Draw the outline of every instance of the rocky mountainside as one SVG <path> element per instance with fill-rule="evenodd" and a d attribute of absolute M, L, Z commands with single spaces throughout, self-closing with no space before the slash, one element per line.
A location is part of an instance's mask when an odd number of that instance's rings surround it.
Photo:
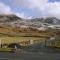
<path fill-rule="evenodd" d="M 7 43 L 11 43 L 13 41 L 14 43 L 14 40 L 16 44 L 16 41 L 24 40 L 26 40 L 24 39 L 31 41 L 29 40 L 34 40 L 31 38 L 35 38 L 34 39 L 37 43 L 37 40 L 35 39 L 39 38 L 37 39 L 45 42 L 45 39 L 47 39 L 47 40 L 51 38 L 49 37 L 58 37 L 56 36 L 60 37 L 60 30 L 55 27 L 58 26 L 59 26 L 60 29 L 60 27 L 60 23 L 59 25 L 60 22 L 57 21 L 60 21 L 60 20 L 59 20 L 55 18 L 45 18 L 47 19 L 41 18 L 29 19 L 25 19 L 18 17 L 15 15 L 0 15 L 0 38 L 2 41 L 2 43 L 4 39 L 4 43 L 7 42 Z M 52 28 L 49 26 L 54 26 Z M 34 48 L 36 45 L 33 46 L 33 47 Z M 10 40 L 11 40 L 11 41 L 10 42 Z M 24 42 L 25 41 L 23 41 L 23 42 Z M 38 42 L 39 42 L 40 41 L 38 41 Z"/>
<path fill-rule="evenodd" d="M 21 20 L 21 18 L 20 18 L 15 15 L 0 15 L 0 23 L 11 22 L 19 20 Z"/>
<path fill-rule="evenodd" d="M 60 24 L 60 19 L 58 19 L 55 17 L 48 17 L 46 18 L 36 18 L 31 20 L 31 22 L 41 22 L 51 24 L 57 24 L 55 25 Z"/>
<path fill-rule="evenodd" d="M 60 28 L 60 20 L 55 17 L 53 17 L 41 18 L 29 19 L 25 19 L 18 17 L 15 15 L 0 15 L 0 28 L 1 26 L 6 27 L 6 26 L 9 27 L 9 26 L 12 27 L 25 28 L 30 28 L 28 27 L 34 28 L 38 28 L 40 30 L 44 29 L 43 30 L 50 28 Z"/>

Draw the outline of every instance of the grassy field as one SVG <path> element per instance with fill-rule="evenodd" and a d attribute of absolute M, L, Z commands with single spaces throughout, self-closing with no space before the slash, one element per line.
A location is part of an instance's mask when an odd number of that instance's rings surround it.
<path fill-rule="evenodd" d="M 47 38 L 58 35 L 60 36 L 60 30 L 52 30 L 50 29 L 46 31 L 41 31 L 34 29 L 29 28 L 27 29 L 16 28 L 6 27 L 0 27 L 0 40 L 2 44 L 6 44 L 15 43 L 19 43 L 25 41 L 34 40 L 39 42 L 47 40 L 45 39 Z"/>
<path fill-rule="evenodd" d="M 14 43 L 18 43 L 22 41 L 24 41 L 35 40 L 44 41 L 45 39 L 46 38 L 36 37 L 11 37 L 4 36 L 0 37 L 0 39 L 2 44 L 6 43 L 7 44 Z"/>
<path fill-rule="evenodd" d="M 0 52 L 12 52 L 14 50 L 11 48 L 0 48 Z"/>

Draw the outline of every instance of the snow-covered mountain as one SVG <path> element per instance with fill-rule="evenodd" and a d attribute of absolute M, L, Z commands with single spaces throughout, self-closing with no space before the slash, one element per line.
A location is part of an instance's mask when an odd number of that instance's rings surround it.
<path fill-rule="evenodd" d="M 18 17 L 15 15 L 0 15 L 0 26 L 8 26 L 22 28 L 26 28 L 30 27 L 39 29 L 40 30 L 45 30 L 49 28 L 58 29 L 60 29 L 60 20 L 55 17 L 53 17 L 41 18 L 27 19 L 25 19 Z"/>

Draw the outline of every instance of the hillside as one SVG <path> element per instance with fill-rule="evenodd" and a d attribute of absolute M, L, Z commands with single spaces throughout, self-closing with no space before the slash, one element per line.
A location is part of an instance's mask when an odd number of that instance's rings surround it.
<path fill-rule="evenodd" d="M 53 29 L 48 27 L 49 26 L 49 24 L 47 24 L 48 22 L 46 22 L 44 23 L 44 21 L 49 21 L 50 24 L 52 22 L 52 20 L 55 20 L 55 18 L 46 18 L 45 20 L 42 17 L 41 19 L 37 19 L 37 18 L 36 19 L 31 19 L 31 20 L 25 20 L 26 19 L 20 18 L 15 15 L 0 15 L 0 34 L 11 35 L 11 36 L 15 36 L 16 34 L 17 36 L 52 36 L 56 34 L 56 29 Z M 49 19 L 49 20 L 48 19 Z M 57 19 L 56 19 L 57 20 Z M 51 22 L 50 21 L 51 21 Z M 46 23 L 46 24 L 45 24 Z"/>
<path fill-rule="evenodd" d="M 55 18 L 50 18 L 52 19 L 48 18 L 44 19 L 44 18 L 28 19 L 25 19 L 18 17 L 15 15 L 0 15 L 0 39 L 2 42 L 2 44 L 18 43 L 22 43 L 23 47 L 24 46 L 31 44 L 30 40 L 31 41 L 32 40 L 34 45 L 34 43 L 46 42 L 44 41 L 46 40 L 50 40 L 51 37 L 55 37 L 56 39 L 56 37 L 60 38 L 59 35 L 60 37 L 60 24 L 58 24 L 58 25 L 53 23 L 52 20 L 56 21 L 55 20 Z M 59 21 L 60 21 L 60 20 L 56 20 Z"/>
<path fill-rule="evenodd" d="M 0 15 L 0 23 L 11 22 L 19 20 L 21 20 L 21 18 L 20 18 L 15 15 Z"/>

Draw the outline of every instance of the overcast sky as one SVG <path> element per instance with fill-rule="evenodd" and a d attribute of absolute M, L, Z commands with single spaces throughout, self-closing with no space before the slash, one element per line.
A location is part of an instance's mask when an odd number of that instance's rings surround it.
<path fill-rule="evenodd" d="M 29 18 L 29 19 L 33 17 L 55 17 L 60 18 L 60 0 L 0 0 L 0 14 L 15 14 L 20 17 L 25 18 Z"/>

